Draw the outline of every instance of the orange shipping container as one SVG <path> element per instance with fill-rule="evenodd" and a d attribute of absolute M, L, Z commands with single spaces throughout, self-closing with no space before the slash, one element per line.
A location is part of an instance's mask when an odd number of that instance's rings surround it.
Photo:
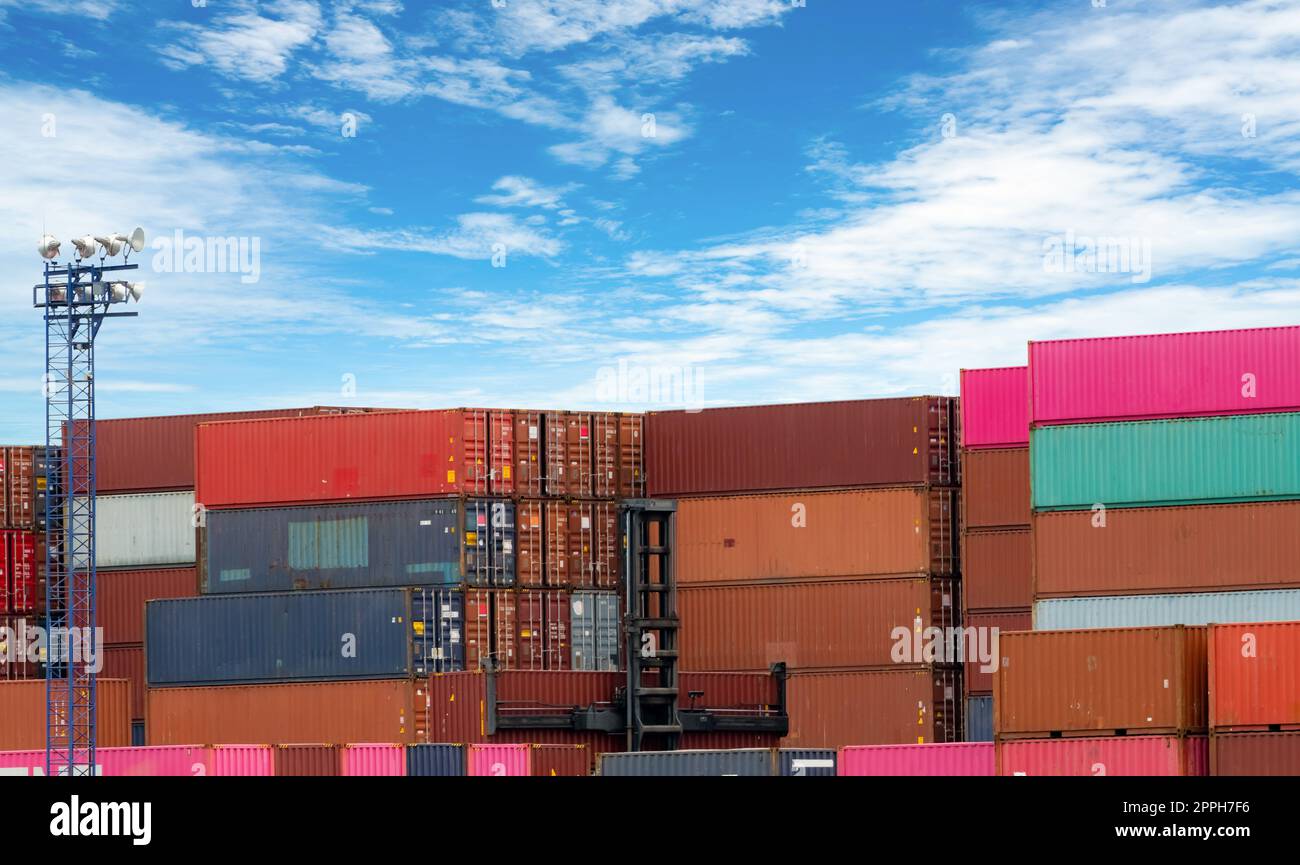
<path fill-rule="evenodd" d="M 426 741 L 427 697 L 423 681 L 401 680 L 368 680 L 360 681 L 166 688 L 149 688 L 147 698 L 146 727 L 149 745 L 275 743 L 310 741 L 333 743 L 409 743 Z"/>
<path fill-rule="evenodd" d="M 839 748 L 850 745 L 905 744 L 961 741 L 962 702 L 959 669 L 943 667 L 920 668 L 900 668 L 826 672 L 793 672 L 787 681 L 787 708 L 789 716 L 789 734 L 782 742 L 782 748 Z"/>
<path fill-rule="evenodd" d="M 965 630 L 976 629 L 976 646 L 995 647 L 990 629 L 997 628 L 999 637 L 1004 632 L 1024 631 L 1032 629 L 1032 611 L 1027 610 L 987 612 L 981 611 L 968 612 L 963 616 L 962 625 Z M 995 650 L 984 657 L 991 657 L 990 661 L 975 660 L 968 655 L 965 664 L 964 690 L 968 696 L 991 694 L 993 689 L 993 673 L 986 670 L 1000 655 Z"/>
<path fill-rule="evenodd" d="M 964 451 L 962 455 L 963 465 L 964 525 L 969 529 L 1019 526 L 1028 525 L 1030 521 L 1030 480 L 1028 447 L 1020 448 Z"/>
<path fill-rule="evenodd" d="M 1030 530 L 1015 530 L 969 533 L 964 536 L 963 567 L 964 603 L 969 610 L 1022 609 L 1031 607 L 1033 602 L 1032 548 Z"/>
<path fill-rule="evenodd" d="M 1025 738 L 1062 734 L 1105 734 L 1162 733 L 1176 735 L 1207 730 L 1207 628 L 1176 626 L 1171 627 L 1022 632 L 1003 634 L 1000 639 L 1001 664 L 995 674 L 994 725 L 997 736 Z"/>
<path fill-rule="evenodd" d="M 134 721 L 144 719 L 146 686 L 145 669 L 145 658 L 143 644 L 121 646 L 105 646 L 100 649 L 103 657 L 103 669 L 101 675 L 107 678 L 128 680 L 130 688 L 130 718 Z"/>
<path fill-rule="evenodd" d="M 915 656 L 914 629 L 955 627 L 957 606 L 953 579 L 907 579 L 856 581 L 813 581 L 681 588 L 678 593 L 678 610 L 681 621 L 681 664 L 691 670 L 763 671 L 773 662 L 783 661 L 795 669 L 856 668 L 903 663 L 920 663 L 925 659 Z M 900 643 L 894 630 L 902 628 L 907 638 Z"/>
<path fill-rule="evenodd" d="M 0 681 L 0 750 L 43 750 L 46 746 L 46 681 L 42 680 Z M 97 747 L 122 747 L 131 745 L 130 689 L 127 680 L 99 678 L 97 682 Z"/>
<path fill-rule="evenodd" d="M 1209 723 L 1215 731 L 1300 729 L 1300 622 L 1250 624 L 1216 624 L 1210 626 L 1209 669 Z"/>
<path fill-rule="evenodd" d="M 857 576 L 898 576 L 912 574 L 952 575 L 956 563 L 956 492 L 923 488 L 886 489 L 790 493 L 679 499 L 677 514 L 678 579 L 680 583 L 715 583 Z"/>

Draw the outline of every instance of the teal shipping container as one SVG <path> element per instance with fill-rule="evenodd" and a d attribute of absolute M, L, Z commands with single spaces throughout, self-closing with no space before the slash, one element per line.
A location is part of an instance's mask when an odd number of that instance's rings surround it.
<path fill-rule="evenodd" d="M 1300 412 L 1130 422 L 1043 426 L 1031 430 L 1031 483 L 1033 507 L 1039 511 L 1086 510 L 1104 507 L 1137 507 L 1300 499 Z"/>

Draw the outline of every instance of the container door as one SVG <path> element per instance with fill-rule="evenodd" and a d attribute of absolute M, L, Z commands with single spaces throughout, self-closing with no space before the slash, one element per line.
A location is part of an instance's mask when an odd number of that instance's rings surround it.
<path fill-rule="evenodd" d="M 513 438 L 514 490 L 517 494 L 527 496 L 540 496 L 544 493 L 545 467 L 545 449 L 543 415 L 538 412 L 517 411 L 513 414 L 514 430 Z"/>
<path fill-rule="evenodd" d="M 518 502 L 516 508 L 516 584 L 525 587 L 541 587 L 544 583 L 545 542 L 544 523 L 544 503 L 537 500 L 525 500 Z"/>

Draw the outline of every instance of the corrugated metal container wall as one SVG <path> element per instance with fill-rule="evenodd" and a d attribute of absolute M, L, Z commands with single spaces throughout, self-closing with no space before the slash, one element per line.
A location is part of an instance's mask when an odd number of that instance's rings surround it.
<path fill-rule="evenodd" d="M 593 447 L 591 415 L 586 413 L 556 412 L 546 412 L 544 416 L 545 445 L 546 493 L 552 496 L 587 496 L 592 494 Z"/>
<path fill-rule="evenodd" d="M 22 750 L 0 751 L 0 777 L 17 777 L 44 776 L 46 752 L 42 750 Z"/>
<path fill-rule="evenodd" d="M 1037 509 L 1088 510 L 1097 502 L 1112 507 L 1300 499 L 1300 413 L 1288 413 L 1040 427 L 1031 431 L 1031 466 L 1033 506 Z"/>
<path fill-rule="evenodd" d="M 597 496 L 615 498 L 629 498 L 644 497 L 644 415 L 612 413 L 592 414 L 594 446 L 593 492 Z"/>
<path fill-rule="evenodd" d="M 686 750 L 666 752 L 639 752 L 608 754 L 602 755 L 599 775 L 611 777 L 636 777 L 659 776 L 685 777 L 730 776 L 770 777 L 775 774 L 773 751 L 769 749 L 747 749 L 743 750 Z"/>
<path fill-rule="evenodd" d="M 531 754 L 529 760 L 531 775 L 537 777 L 586 777 L 591 775 L 593 770 L 593 760 L 591 754 L 583 744 L 530 744 Z"/>
<path fill-rule="evenodd" d="M 463 667 L 463 652 L 458 639 L 461 617 L 454 613 L 462 598 L 457 591 L 433 589 L 374 589 L 217 596 L 153 601 L 146 606 L 148 683 L 154 686 L 212 683 L 247 683 L 404 677 Z"/>
<path fill-rule="evenodd" d="M 571 666 L 573 670 L 598 671 L 612 671 L 620 669 L 619 665 L 621 636 L 620 619 L 621 599 L 617 592 L 574 592 L 570 597 Z"/>
<path fill-rule="evenodd" d="M 959 743 L 906 744 L 875 746 L 850 746 L 843 749 L 840 756 L 839 776 L 995 776 L 995 754 L 993 743 Z"/>
<path fill-rule="evenodd" d="M 194 497 L 191 491 L 96 497 L 95 555 L 97 568 L 141 568 L 164 565 L 193 565 L 195 560 Z"/>
<path fill-rule="evenodd" d="M 965 733 L 965 740 L 971 742 L 993 742 L 993 695 L 971 695 L 966 698 Z"/>
<path fill-rule="evenodd" d="M 34 644 L 41 632 L 36 630 L 45 626 L 45 619 L 32 616 L 0 615 L 0 633 L 0 657 L 11 658 L 4 663 L 0 663 L 0 681 L 26 680 L 38 678 L 44 674 L 37 658 L 28 658 L 27 653 Z"/>
<path fill-rule="evenodd" d="M 420 727 L 425 709 L 425 696 L 421 684 L 407 680 L 367 680 L 363 681 L 167 688 L 150 688 L 147 695 L 146 726 L 150 745 L 199 743 L 240 744 L 251 742 L 287 742 L 303 738 L 335 742 L 367 743 L 424 741 L 424 727 Z"/>
<path fill-rule="evenodd" d="M 467 759 L 468 775 L 475 777 L 506 776 L 532 776 L 531 763 L 532 748 L 526 744 L 472 744 L 468 746 Z"/>
<path fill-rule="evenodd" d="M 1300 725 L 1300 621 L 1280 623 L 1219 624 L 1210 625 L 1209 668 L 1209 723 L 1214 730 L 1253 729 L 1266 730 L 1275 725 Z"/>
<path fill-rule="evenodd" d="M 711 409 L 695 412 L 651 412 L 646 419 L 646 473 L 650 496 L 680 496 L 732 492 L 864 486 L 942 485 L 956 483 L 955 399 L 943 397 L 908 398 Z"/>
<path fill-rule="evenodd" d="M 1168 508 L 1106 509 L 1104 527 L 1095 524 L 1092 512 L 1041 513 L 1033 516 L 1036 593 L 1040 596 L 1110 595 L 1300 585 L 1300 533 L 1294 530 L 1300 522 L 1300 501 Z"/>
<path fill-rule="evenodd" d="M 404 776 L 406 772 L 406 758 L 402 744 L 350 744 L 342 746 L 341 759 L 341 774 L 345 776 Z"/>
<path fill-rule="evenodd" d="M 1211 760 L 1211 774 L 1218 776 L 1300 776 L 1300 730 L 1258 733 L 1235 733 L 1212 735 L 1210 740 Z"/>
<path fill-rule="evenodd" d="M 837 772 L 837 754 L 835 750 L 827 749 L 794 749 L 784 748 L 777 751 L 778 774 L 782 776 L 810 776 L 833 777 Z"/>
<path fill-rule="evenodd" d="M 464 777 L 466 770 L 465 746 L 461 744 L 439 744 L 411 744 L 406 746 L 406 772 L 407 776 L 434 777 Z"/>
<path fill-rule="evenodd" d="M 1300 620 L 1300 589 L 1238 592 L 1219 592 L 1042 599 L 1035 604 L 1034 630 L 1071 630 L 1095 628 L 1144 627 L 1178 625 L 1206 625 L 1212 623 L 1287 621 Z"/>
<path fill-rule="evenodd" d="M 467 481 L 457 469 L 464 463 L 464 415 L 454 410 L 343 415 L 199 425 L 196 435 L 196 499 L 208 508 L 342 501 L 353 499 L 418 498 L 460 493 L 468 485 L 473 493 L 473 479 Z"/>
<path fill-rule="evenodd" d="M 341 746 L 325 744 L 283 744 L 275 746 L 275 776 L 309 776 L 313 777 L 336 776 L 341 775 Z"/>
<path fill-rule="evenodd" d="M 104 639 L 109 644 L 136 644 L 144 642 L 144 622 L 145 604 L 147 600 L 193 597 L 197 594 L 196 571 L 194 567 L 182 568 L 117 571 L 102 571 L 97 574 L 96 598 L 98 622 L 103 629 Z"/>
<path fill-rule="evenodd" d="M 128 680 L 130 689 L 130 718 L 136 720 L 144 718 L 146 682 L 144 646 L 140 644 L 122 646 L 111 645 L 96 647 L 102 657 L 102 669 L 99 675 L 107 678 Z"/>
<path fill-rule="evenodd" d="M 855 744 L 904 744 L 959 740 L 963 705 L 959 670 L 943 668 L 903 668 L 826 672 L 794 672 L 789 676 L 787 699 L 790 733 L 782 742 L 784 747 L 839 748 Z"/>
<path fill-rule="evenodd" d="M 968 451 L 962 453 L 962 492 L 964 504 L 963 520 L 966 530 L 1029 525 L 1031 510 L 1029 448 Z"/>
<path fill-rule="evenodd" d="M 214 511 L 207 514 L 207 561 L 205 593 L 216 594 L 304 589 L 459 584 L 465 576 L 462 567 L 462 501 L 456 497 L 428 500 L 242 510 Z"/>
<path fill-rule="evenodd" d="M 1026 609 L 1031 607 L 1034 598 L 1032 540 L 1030 531 L 1026 529 L 970 533 L 964 535 L 963 578 L 964 604 L 968 610 L 1005 609 Z"/>
<path fill-rule="evenodd" d="M 567 592 L 542 590 L 537 591 L 525 589 L 515 593 L 516 607 L 515 627 L 513 632 L 517 653 L 517 668 L 523 670 L 567 670 L 571 666 L 570 625 L 570 599 Z"/>
<path fill-rule="evenodd" d="M 229 744 L 213 746 L 212 751 L 212 775 L 219 776 L 265 777 L 274 775 L 274 756 L 272 747 L 268 745 L 250 745 Z"/>
<path fill-rule="evenodd" d="M 1002 661 L 995 675 L 995 729 L 999 736 L 1044 736 L 1051 733 L 1084 733 L 1094 731 L 1165 732 L 1174 734 L 1203 731 L 1207 728 L 1206 628 L 1180 627 L 1069 631 L 1041 631 L 1001 634 L 1000 642 Z"/>
<path fill-rule="evenodd" d="M 1293 410 L 1300 406 L 1300 326 L 1155 335 L 1031 342 L 1029 352 L 1033 423 L 1041 424 L 1091 420 L 1109 420 Z"/>
<path fill-rule="evenodd" d="M 199 746 L 157 746 L 153 747 L 121 747 L 96 749 L 96 761 L 100 768 L 100 773 L 108 777 L 121 776 L 183 776 L 196 777 L 212 775 L 212 748 Z"/>
<path fill-rule="evenodd" d="M 691 670 L 767 670 L 773 662 L 784 661 L 792 668 L 804 669 L 885 666 L 896 662 L 897 629 L 910 637 L 917 619 L 923 628 L 948 628 L 956 626 L 959 616 L 954 580 L 947 579 L 900 579 L 861 581 L 829 581 L 681 588 L 676 595 L 681 622 L 680 657 L 682 666 Z"/>
<path fill-rule="evenodd" d="M 1172 736 L 1123 736 L 1094 738 L 1069 738 L 1003 741 L 998 743 L 998 774 L 1005 776 L 1023 775 L 1034 776 L 1203 776 L 1209 773 L 1207 736 L 1176 737 Z"/>
<path fill-rule="evenodd" d="M 958 541 L 956 492 L 910 488 L 905 489 L 791 493 L 678 500 L 677 523 L 678 581 L 680 585 L 853 576 L 924 574 L 948 575 L 954 573 Z"/>
<path fill-rule="evenodd" d="M 44 749 L 46 745 L 46 683 L 44 679 L 0 681 L 0 718 L 5 719 L 0 725 L 0 750 L 19 750 Z M 131 742 L 130 686 L 126 680 L 97 678 L 97 698 L 96 733 L 98 747 L 128 747 Z M 151 744 L 189 744 L 195 740 L 188 742 L 154 742 Z"/>
<path fill-rule="evenodd" d="M 996 665 L 999 656 L 997 643 L 993 641 L 993 628 L 997 629 L 999 635 L 1004 632 L 1025 631 L 1032 629 L 1032 614 L 1028 609 L 1023 611 L 967 612 L 961 625 L 969 634 L 969 629 L 983 629 L 975 631 L 974 642 L 968 639 L 963 641 L 966 653 L 964 688 L 967 695 L 992 693 L 994 687 L 992 671 L 986 668 Z M 972 647 L 977 650 L 977 656 L 971 657 L 970 652 Z"/>
<path fill-rule="evenodd" d="M 1028 368 L 1024 366 L 960 370 L 961 403 L 961 430 L 962 446 L 968 448 L 990 448 L 1028 445 L 1029 418 L 1028 397 Z"/>
<path fill-rule="evenodd" d="M 43 494 L 45 481 L 43 472 L 44 460 L 38 460 L 38 453 L 43 455 L 44 449 L 31 446 L 0 446 L 0 528 L 19 529 L 33 529 L 43 525 L 45 504 Z"/>
<path fill-rule="evenodd" d="M 0 530 L 0 614 L 43 613 L 45 604 L 45 536 L 29 530 Z"/>

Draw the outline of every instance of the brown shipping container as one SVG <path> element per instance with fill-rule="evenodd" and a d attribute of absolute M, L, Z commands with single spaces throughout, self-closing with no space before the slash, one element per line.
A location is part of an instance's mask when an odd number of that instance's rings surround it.
<path fill-rule="evenodd" d="M 37 479 L 34 461 L 35 447 L 31 446 L 0 447 L 0 529 L 30 529 L 35 526 L 38 482 L 43 490 L 44 478 Z"/>
<path fill-rule="evenodd" d="M 857 668 L 924 661 L 914 657 L 914 628 L 949 628 L 957 625 L 958 602 L 953 579 L 913 579 L 803 582 L 682 588 L 678 593 L 678 609 L 681 620 L 681 664 L 691 670 L 767 670 L 772 662 L 784 661 L 793 669 Z M 896 633 L 899 628 L 906 637 L 901 646 Z"/>
<path fill-rule="evenodd" d="M 1214 591 L 1300 586 L 1300 501 L 1157 508 L 1108 509 L 1103 527 L 1091 511 L 1041 513 L 1033 515 L 1035 591 L 1039 597 Z"/>
<path fill-rule="evenodd" d="M 38 750 L 46 748 L 46 680 L 0 681 L 0 750 Z M 125 747 L 131 744 L 130 686 L 126 680 L 97 678 L 97 746 L 102 747 Z"/>
<path fill-rule="evenodd" d="M 611 498 L 628 498 L 645 497 L 644 450 L 643 446 L 644 414 L 597 413 L 592 415 L 594 450 L 593 492 L 596 496 Z"/>
<path fill-rule="evenodd" d="M 366 680 L 358 681 L 201 687 L 149 688 L 147 695 L 146 726 L 149 745 L 281 743 L 307 739 L 338 744 L 426 742 L 427 699 L 422 680 Z"/>
<path fill-rule="evenodd" d="M 333 744 L 283 744 L 276 746 L 274 754 L 274 767 L 276 776 L 296 776 L 329 777 L 341 775 L 341 747 Z"/>
<path fill-rule="evenodd" d="M 103 667 L 100 675 L 106 678 L 128 680 L 130 688 L 130 714 L 133 721 L 142 720 L 145 716 L 145 696 L 147 685 L 145 675 L 145 657 L 143 644 L 122 646 L 112 645 L 102 647 Z"/>
<path fill-rule="evenodd" d="M 518 410 L 514 412 L 515 431 L 514 436 L 515 493 L 522 496 L 541 496 L 544 492 L 545 469 L 544 456 L 543 416 L 541 412 Z"/>
<path fill-rule="evenodd" d="M 1017 611 L 999 611 L 995 612 L 969 611 L 964 615 L 962 624 L 964 632 L 971 633 L 970 629 L 976 629 L 974 646 L 991 650 L 990 662 L 967 656 L 965 667 L 964 690 L 967 696 L 991 695 L 993 691 L 993 673 L 983 670 L 999 657 L 998 647 L 993 642 L 988 629 L 997 628 L 999 633 L 1032 630 L 1032 610 L 1026 609 Z M 971 642 L 965 642 L 968 653 Z"/>
<path fill-rule="evenodd" d="M 522 590 L 515 593 L 516 606 L 517 670 L 566 670 L 570 668 L 570 600 L 567 592 L 555 590 Z"/>
<path fill-rule="evenodd" d="M 1170 627 L 1021 632 L 1000 635 L 1001 661 L 994 677 L 994 734 L 1003 737 L 1043 737 L 1051 734 L 1084 735 L 1131 733 L 1163 733 L 1173 735 L 1206 731 L 1208 714 L 1207 627 Z"/>
<path fill-rule="evenodd" d="M 545 565 L 544 569 L 546 584 L 553 587 L 586 586 L 591 583 L 594 528 L 590 503 L 571 501 L 548 501 L 543 504 L 545 541 Z"/>
<path fill-rule="evenodd" d="M 684 499 L 677 502 L 678 583 L 708 584 L 853 576 L 948 575 L 954 573 L 958 540 L 955 491 L 905 488 L 827 492 L 808 492 Z"/>
<path fill-rule="evenodd" d="M 618 587 L 622 574 L 622 555 L 619 519 L 619 507 L 617 502 L 596 501 L 592 503 L 593 523 L 592 588 L 601 589 L 614 589 Z"/>
<path fill-rule="evenodd" d="M 1281 731 L 1277 732 L 1247 732 L 1212 734 L 1210 740 L 1211 775 L 1220 776 L 1300 776 L 1300 731 Z"/>
<path fill-rule="evenodd" d="M 516 632 L 516 595 L 508 590 L 469 589 L 465 593 L 464 624 L 465 665 L 467 670 L 478 670 L 493 661 L 499 669 L 509 670 L 517 668 L 518 646 Z"/>
<path fill-rule="evenodd" d="M 533 499 L 521 499 L 516 502 L 516 585 L 523 587 L 541 587 L 545 585 L 544 571 L 545 555 L 544 550 L 547 539 L 543 528 L 545 501 Z"/>
<path fill-rule="evenodd" d="M 1029 524 L 1031 503 L 1028 447 L 1022 448 L 964 451 L 962 455 L 962 484 L 964 499 L 964 524 L 967 529 L 1024 526 Z"/>
<path fill-rule="evenodd" d="M 97 614 L 106 642 L 110 644 L 142 643 L 144 639 L 144 614 L 146 600 L 192 597 L 197 595 L 197 576 L 195 567 L 182 568 L 118 571 L 98 570 L 96 592 Z"/>
<path fill-rule="evenodd" d="M 957 399 L 947 397 L 914 397 L 906 398 L 708 409 L 701 411 L 652 412 L 646 416 L 646 479 L 650 496 L 691 495 L 793 489 L 956 484 L 958 479 L 955 421 Z"/>
<path fill-rule="evenodd" d="M 1031 532 L 1027 529 L 970 533 L 964 535 L 964 548 L 962 562 L 962 575 L 965 607 L 970 610 L 1019 609 L 1031 607 L 1033 601 L 1032 553 Z"/>
<path fill-rule="evenodd" d="M 546 494 L 556 496 L 591 496 L 593 487 L 592 476 L 593 459 L 592 454 L 592 415 L 584 413 L 546 412 L 544 422 L 546 441 Z"/>
<path fill-rule="evenodd" d="M 538 777 L 556 776 L 563 777 L 584 777 L 592 774 L 593 760 L 585 744 L 551 744 L 533 743 L 530 761 L 531 775 Z"/>
<path fill-rule="evenodd" d="M 788 682 L 789 735 L 781 741 L 781 747 L 838 749 L 849 745 L 908 744 L 961 741 L 962 696 L 959 669 L 944 667 L 898 668 L 827 672 L 792 672 Z"/>

